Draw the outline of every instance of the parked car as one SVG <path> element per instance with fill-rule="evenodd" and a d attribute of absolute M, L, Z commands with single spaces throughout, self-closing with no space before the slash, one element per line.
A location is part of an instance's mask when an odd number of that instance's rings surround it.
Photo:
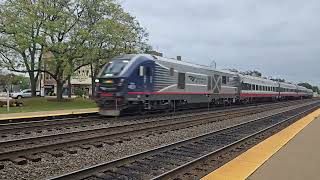
<path fill-rule="evenodd" d="M 24 89 L 26 90 L 22 90 L 21 92 L 10 93 L 10 97 L 15 99 L 19 99 L 24 98 L 32 97 L 32 94 L 31 89 Z M 36 95 L 39 96 L 40 96 L 40 91 L 36 91 Z"/>

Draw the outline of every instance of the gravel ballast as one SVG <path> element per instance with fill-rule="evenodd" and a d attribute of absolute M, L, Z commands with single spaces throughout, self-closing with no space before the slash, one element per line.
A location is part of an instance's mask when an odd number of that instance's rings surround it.
<path fill-rule="evenodd" d="M 264 116 L 272 114 L 302 106 L 302 104 L 288 107 L 281 108 L 248 116 L 229 119 L 208 124 L 200 125 L 189 128 L 181 129 L 159 134 L 158 133 L 148 134 L 140 134 L 138 138 L 132 137 L 131 140 L 113 144 L 114 145 L 104 144 L 104 146 L 99 148 L 92 146 L 87 150 L 79 148 L 76 148 L 77 152 L 76 154 L 71 154 L 64 152 L 62 157 L 53 157 L 52 155 L 45 153 L 40 154 L 42 159 L 38 162 L 29 162 L 24 165 L 17 165 L 9 161 L 1 162 L 4 166 L 4 169 L 0 170 L 0 175 L 1 179 L 45 179 L 81 169 L 97 164 L 113 160 L 130 155 L 179 141 L 224 128 L 230 126 L 255 119 Z"/>

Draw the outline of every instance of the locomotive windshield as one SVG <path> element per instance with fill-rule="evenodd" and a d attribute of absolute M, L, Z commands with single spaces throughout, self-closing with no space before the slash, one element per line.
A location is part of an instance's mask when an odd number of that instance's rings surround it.
<path fill-rule="evenodd" d="M 120 74 L 121 72 L 125 67 L 127 65 L 129 61 L 127 60 L 115 60 L 113 61 L 108 63 L 108 64 L 104 69 L 101 74 L 102 77 L 115 76 Z"/>

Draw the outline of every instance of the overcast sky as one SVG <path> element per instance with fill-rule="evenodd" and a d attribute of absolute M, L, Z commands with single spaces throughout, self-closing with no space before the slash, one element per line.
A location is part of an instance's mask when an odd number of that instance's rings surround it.
<path fill-rule="evenodd" d="M 320 1 L 316 0 L 207 0 L 158 0 L 154 1 L 146 0 L 122 0 L 120 1 L 124 8 L 137 18 L 150 34 L 150 44 L 158 51 L 163 52 L 165 57 L 173 57 L 180 55 L 186 60 L 192 62 L 207 65 L 213 60 L 217 61 L 218 68 L 235 68 L 241 70 L 258 70 L 268 77 L 270 76 L 284 78 L 290 81 L 298 82 L 307 81 L 320 86 Z"/>

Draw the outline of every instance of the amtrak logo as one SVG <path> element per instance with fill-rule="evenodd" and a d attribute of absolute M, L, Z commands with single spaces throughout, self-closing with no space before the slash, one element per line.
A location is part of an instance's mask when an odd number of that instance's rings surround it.
<path fill-rule="evenodd" d="M 190 80 L 194 82 L 195 81 L 195 77 L 193 76 L 188 76 Z"/>
<path fill-rule="evenodd" d="M 191 81 L 197 83 L 205 83 L 206 81 L 206 79 L 199 77 L 197 77 L 189 75 L 190 76 L 188 76 Z"/>
<path fill-rule="evenodd" d="M 136 84 L 132 82 L 130 84 L 129 82 L 128 89 L 133 89 L 131 90 L 136 89 Z"/>

